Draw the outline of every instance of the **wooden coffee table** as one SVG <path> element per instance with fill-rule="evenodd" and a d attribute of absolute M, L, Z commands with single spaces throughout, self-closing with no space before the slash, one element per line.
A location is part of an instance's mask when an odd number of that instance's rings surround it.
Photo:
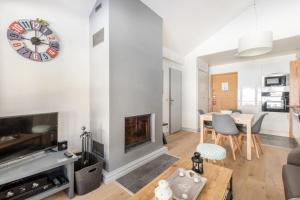
<path fill-rule="evenodd" d="M 203 176 L 207 178 L 208 180 L 204 188 L 201 192 L 197 200 L 223 200 L 228 191 L 232 195 L 232 170 L 227 168 L 212 164 L 208 163 L 204 163 L 204 172 Z M 131 197 L 130 200 L 153 200 L 155 199 L 154 195 L 154 191 L 158 184 L 159 180 L 167 178 L 179 168 L 191 169 L 192 163 L 190 158 L 182 158 L 176 162 L 170 167 L 166 170 L 160 175 L 144 187 L 138 192 Z M 233 199 L 229 197 L 228 199 Z"/>

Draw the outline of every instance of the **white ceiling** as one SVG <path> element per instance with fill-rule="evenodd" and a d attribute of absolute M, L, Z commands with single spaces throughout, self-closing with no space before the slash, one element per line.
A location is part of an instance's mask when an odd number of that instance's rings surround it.
<path fill-rule="evenodd" d="M 252 4 L 253 0 L 141 0 L 163 18 L 164 22 L 164 47 L 174 51 L 183 56 L 190 52 L 228 23 L 244 11 Z M 58 9 L 80 15 L 85 16 L 89 15 L 97 0 L 44 0 L 40 1 L 34 0 L 0 0 L 0 6 L 9 3 L 25 4 L 28 5 L 37 3 L 44 7 L 55 10 Z"/>
<path fill-rule="evenodd" d="M 89 16 L 96 2 L 96 0 L 39 0 L 0 0 L 0 7 L 1 5 L 6 6 L 4 5 L 8 4 L 12 5 L 15 4 L 19 6 L 23 6 L 21 4 L 28 5 L 40 6 L 44 8 L 48 8 L 53 10 L 53 13 L 55 13 L 55 10 L 62 10 L 65 12 L 70 12 L 76 14 L 76 15 Z"/>
<path fill-rule="evenodd" d="M 234 55 L 237 53 L 237 49 L 227 50 L 229 51 L 220 52 L 212 54 L 199 57 L 201 59 L 206 62 L 210 66 L 214 66 L 227 64 L 234 63 L 242 62 L 259 59 L 271 57 L 284 55 L 298 53 L 300 52 L 300 36 L 296 36 L 294 37 L 286 38 L 278 40 L 273 41 L 273 50 L 269 53 L 264 55 L 253 57 L 238 57 Z"/>
<path fill-rule="evenodd" d="M 77 14 L 85 16 L 89 16 L 91 12 L 95 5 L 96 1 L 96 0 L 50 0 L 52 3 L 53 5 L 53 1 L 55 1 L 56 6 L 57 6 L 66 10 L 68 10 Z M 46 0 L 42 0 L 44 1 Z"/>
<path fill-rule="evenodd" d="M 253 4 L 253 0 L 141 0 L 164 19 L 164 47 L 168 48 L 182 55 L 186 55 L 195 48 L 232 20 L 239 15 Z"/>

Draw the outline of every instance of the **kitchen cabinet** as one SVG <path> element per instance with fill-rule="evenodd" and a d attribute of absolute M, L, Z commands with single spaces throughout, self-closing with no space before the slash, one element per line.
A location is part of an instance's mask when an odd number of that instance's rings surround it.
<path fill-rule="evenodd" d="M 300 106 L 300 61 L 292 61 L 290 64 L 290 106 Z"/>
<path fill-rule="evenodd" d="M 300 138 L 300 122 L 296 116 L 295 109 L 292 108 L 295 107 L 299 107 L 300 105 L 300 61 L 298 60 L 296 61 L 292 61 L 290 64 L 290 107 L 293 109 L 290 109 L 290 118 L 289 123 L 290 121 L 289 128 L 289 135 L 290 137 L 294 137 L 298 139 Z"/>

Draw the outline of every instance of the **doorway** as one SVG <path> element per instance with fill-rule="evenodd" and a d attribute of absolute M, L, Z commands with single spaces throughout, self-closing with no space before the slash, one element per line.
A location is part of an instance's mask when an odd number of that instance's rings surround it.
<path fill-rule="evenodd" d="M 176 132 L 181 131 L 182 127 L 182 72 L 178 70 L 171 68 L 169 70 L 169 133 L 171 134 Z"/>
<path fill-rule="evenodd" d="M 217 74 L 211 75 L 211 110 L 214 112 L 218 112 L 222 110 L 235 109 L 233 110 L 237 109 L 238 83 L 238 74 L 237 72 L 233 72 L 231 73 Z"/>

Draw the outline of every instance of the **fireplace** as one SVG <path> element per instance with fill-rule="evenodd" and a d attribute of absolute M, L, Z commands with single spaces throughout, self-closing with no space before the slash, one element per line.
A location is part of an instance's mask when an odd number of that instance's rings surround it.
<path fill-rule="evenodd" d="M 137 146 L 151 141 L 151 114 L 147 114 L 147 115 L 134 116 L 128 117 L 125 118 L 125 152 L 126 152 L 133 148 Z"/>

